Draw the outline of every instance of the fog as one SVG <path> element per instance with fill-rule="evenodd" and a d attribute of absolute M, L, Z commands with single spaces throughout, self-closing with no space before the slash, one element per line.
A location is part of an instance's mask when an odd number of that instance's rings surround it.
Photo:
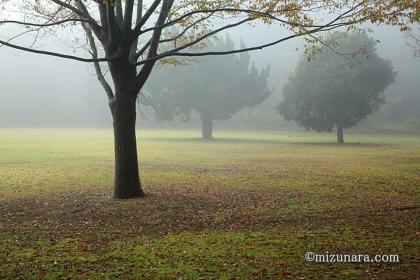
<path fill-rule="evenodd" d="M 1 67 L 0 74 L 2 81 L 0 85 L 0 127 L 111 127 L 112 123 L 105 94 L 98 82 L 92 64 L 70 61 L 62 59 L 17 51 L 3 46 L 0 50 Z M 377 27 L 371 36 L 380 41 L 378 45 L 378 54 L 385 59 L 390 60 L 397 74 L 395 82 L 386 89 L 387 104 L 378 112 L 356 126 L 355 130 L 374 132 L 414 132 L 409 127 L 418 127 L 420 100 L 420 82 L 418 78 L 420 71 L 420 60 L 415 58 L 404 34 L 394 27 Z M 266 49 L 249 53 L 258 68 L 270 65 L 269 84 L 274 93 L 262 104 L 242 110 L 226 121 L 217 121 L 214 128 L 242 128 L 284 130 L 299 130 L 293 123 L 283 121 L 276 108 L 281 99 L 282 89 L 303 51 L 303 42 L 299 39 L 294 39 Z M 272 26 L 268 28 L 259 26 L 253 29 L 245 25 L 228 34 L 238 46 L 241 39 L 248 47 L 270 41 L 283 35 L 281 27 Z M 170 122 L 156 121 L 149 108 L 145 116 L 139 115 L 138 126 L 150 128 L 199 127 L 200 125 L 194 117 L 188 124 L 180 121 Z M 72 53 L 71 49 L 62 44 L 55 44 L 54 48 Z M 4 40 L 11 31 L 3 29 L 0 35 Z M 42 46 L 48 45 L 48 40 Z M 83 54 L 88 57 L 88 53 Z"/>

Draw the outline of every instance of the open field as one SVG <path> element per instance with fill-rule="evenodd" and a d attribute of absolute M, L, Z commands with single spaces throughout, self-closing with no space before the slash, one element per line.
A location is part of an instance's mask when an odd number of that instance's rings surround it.
<path fill-rule="evenodd" d="M 336 145 L 334 135 L 265 133 L 259 132 L 215 132 L 217 140 L 211 143 L 199 140 L 199 133 L 194 131 L 139 131 L 139 140 L 142 178 L 147 198 L 124 201 L 112 201 L 113 163 L 113 143 L 111 130 L 0 129 L 0 279 L 171 279 L 175 278 L 198 279 L 330 279 L 417 279 L 419 262 L 420 174 L 420 137 L 344 135 L 350 144 Z M 306 251 L 355 254 L 400 254 L 400 263 L 310 263 L 303 259 Z"/>

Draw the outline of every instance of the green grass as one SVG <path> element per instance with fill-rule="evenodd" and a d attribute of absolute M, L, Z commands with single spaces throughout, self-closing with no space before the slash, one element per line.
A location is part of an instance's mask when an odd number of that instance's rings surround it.
<path fill-rule="evenodd" d="M 349 144 L 337 145 L 333 134 L 291 134 L 271 132 L 218 131 L 213 142 L 200 141 L 198 131 L 143 130 L 138 132 L 142 180 L 147 198 L 116 202 L 112 199 L 113 163 L 113 143 L 111 130 L 0 129 L 0 279 L 236 279 L 328 279 L 416 279 L 419 253 L 420 137 L 373 135 L 345 135 Z M 306 251 L 372 255 L 384 253 L 400 254 L 401 262 L 397 264 L 359 263 L 310 263 L 303 259 Z"/>

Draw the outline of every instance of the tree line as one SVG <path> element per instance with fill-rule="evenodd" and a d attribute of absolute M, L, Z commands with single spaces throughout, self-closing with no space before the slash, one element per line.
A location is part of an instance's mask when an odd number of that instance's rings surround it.
<path fill-rule="evenodd" d="M 384 91 L 394 80 L 396 74 L 390 62 L 380 58 L 376 52 L 376 41 L 363 32 L 335 32 L 327 37 L 315 59 L 303 55 L 282 91 L 283 101 L 277 106 L 279 114 L 289 121 L 294 121 L 302 127 L 320 132 L 328 132 L 335 128 L 337 132 L 337 143 L 344 143 L 344 129 L 354 126 L 371 114 L 378 111 L 385 102 Z M 183 66 L 164 65 L 156 68 L 147 86 L 151 93 L 152 106 L 155 110 L 155 115 L 158 120 L 173 120 L 176 116 L 188 122 L 192 111 L 197 111 L 202 121 L 202 139 L 212 140 L 213 120 L 226 120 L 241 109 L 254 106 L 267 99 L 273 91 L 268 86 L 269 66 L 259 71 L 246 52 L 238 55 L 231 54 L 221 58 L 205 58 L 193 61 Z M 206 51 L 223 51 L 234 47 L 233 41 L 228 37 L 209 42 Z M 165 79 L 165 83 L 160 82 Z"/>

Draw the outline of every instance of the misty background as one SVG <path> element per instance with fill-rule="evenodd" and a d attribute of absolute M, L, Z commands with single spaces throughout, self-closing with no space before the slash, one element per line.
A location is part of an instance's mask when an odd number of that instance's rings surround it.
<path fill-rule="evenodd" d="M 3 46 L 0 50 L 0 78 L 0 127 L 97 127 L 106 128 L 113 126 L 105 94 L 97 79 L 92 64 L 27 53 L 7 48 Z M 394 27 L 375 28 L 375 33 L 369 35 L 380 41 L 378 45 L 378 55 L 391 61 L 397 74 L 395 83 L 388 87 L 385 93 L 387 104 L 377 113 L 369 117 L 350 130 L 373 133 L 420 133 L 420 78 L 420 59 L 414 57 L 404 34 Z M 235 114 L 233 118 L 226 121 L 215 121 L 215 129 L 224 128 L 279 130 L 303 130 L 292 123 L 283 121 L 276 108 L 280 102 L 282 89 L 303 51 L 303 40 L 294 39 L 260 51 L 251 52 L 251 57 L 259 69 L 265 67 L 269 64 L 271 68 L 269 83 L 274 92 L 266 101 L 254 107 L 245 109 Z M 228 34 L 238 46 L 241 39 L 247 46 L 257 45 L 284 36 L 284 29 L 275 26 L 251 28 L 245 25 Z M 200 128 L 201 124 L 198 118 L 193 118 L 190 122 L 174 121 L 159 122 L 154 119 L 153 113 L 149 108 L 144 115 L 138 114 L 138 126 L 148 128 Z M 81 50 L 73 50 L 65 44 L 55 42 L 53 48 L 69 53 Z M 7 38 L 6 32 L 12 34 L 14 30 L 6 30 L 0 37 Z M 36 48 L 50 45 L 44 43 Z M 90 55 L 84 52 L 85 57 Z"/>

